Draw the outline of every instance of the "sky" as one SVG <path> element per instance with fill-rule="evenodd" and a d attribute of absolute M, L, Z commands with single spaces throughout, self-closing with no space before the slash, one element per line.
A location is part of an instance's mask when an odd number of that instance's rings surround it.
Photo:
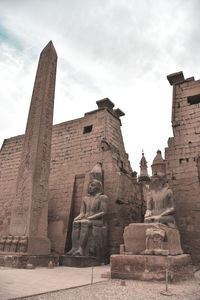
<path fill-rule="evenodd" d="M 169 137 L 173 136 L 171 122 L 172 88 L 167 80 L 166 76 L 174 72 L 183 71 L 185 78 L 194 76 L 196 80 L 200 78 L 200 36 L 199 32 L 200 22 L 199 14 L 200 10 L 200 0 L 55 0 L 0 0 L 0 148 L 4 139 L 24 133 L 26 124 L 35 76 L 40 53 L 47 43 L 52 40 L 56 49 L 58 58 L 54 111 L 54 124 L 83 117 L 84 113 L 96 109 L 96 101 L 107 97 L 115 104 L 115 108 L 120 108 L 126 115 L 121 118 L 122 124 L 122 130 L 126 152 L 128 153 L 132 168 L 139 173 L 139 163 L 143 150 L 148 163 L 148 170 L 151 175 L 151 164 L 159 148 L 163 155 Z"/>

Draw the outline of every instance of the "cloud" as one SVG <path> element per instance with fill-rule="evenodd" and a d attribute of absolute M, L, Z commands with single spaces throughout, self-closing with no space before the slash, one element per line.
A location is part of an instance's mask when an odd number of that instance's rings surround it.
<path fill-rule="evenodd" d="M 166 79 L 166 75 L 181 70 L 185 71 L 185 78 L 198 74 L 199 41 L 198 37 L 199 19 L 199 2 L 195 0 L 188 1 L 184 0 L 167 1 L 147 0 L 136 1 L 120 0 L 47 0 L 20 0 L 16 1 L 6 0 L 0 0 L 0 74 L 2 85 L 0 92 L 0 136 L 4 137 L 23 133 L 26 121 L 39 54 L 49 40 L 53 40 L 58 56 L 58 62 L 54 119 L 54 124 L 82 116 L 85 112 L 96 108 L 95 101 L 108 96 L 120 108 L 127 114 L 122 120 L 122 128 L 126 148 L 132 163 L 133 169 L 138 169 L 142 149 L 144 148 L 147 159 L 151 162 L 158 148 L 164 149 L 167 145 L 167 138 L 172 135 L 170 122 L 171 114 L 171 88 Z"/>

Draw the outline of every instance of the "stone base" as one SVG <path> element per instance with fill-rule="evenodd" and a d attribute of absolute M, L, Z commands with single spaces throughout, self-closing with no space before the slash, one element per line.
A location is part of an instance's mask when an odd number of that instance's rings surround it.
<path fill-rule="evenodd" d="M 35 267 L 39 266 L 42 267 L 47 267 L 50 261 L 54 262 L 54 256 L 52 255 L 37 255 L 19 254 L 0 254 L 0 266 L 10 267 L 15 268 L 26 268 L 27 264 L 31 264 Z"/>
<path fill-rule="evenodd" d="M 124 249 L 119 253 L 131 254 L 135 255 L 140 254 L 145 254 L 166 255 L 179 255 L 184 254 L 181 247 L 180 236 L 178 229 L 173 229 L 163 224 L 157 223 L 132 223 L 125 227 L 123 236 L 124 242 Z M 163 230 L 166 234 L 167 239 L 163 242 L 162 249 L 153 249 L 150 251 L 146 250 L 146 231 L 150 229 L 154 229 Z"/>
<path fill-rule="evenodd" d="M 186 254 L 174 256 L 166 256 L 144 255 L 111 255 L 111 278 L 126 279 L 142 280 L 147 281 L 161 281 L 166 279 L 166 269 L 168 269 L 168 279 L 172 282 L 176 281 L 185 280 L 194 276 L 190 255 Z"/>
<path fill-rule="evenodd" d="M 78 267 L 87 267 L 98 266 L 102 264 L 103 262 L 99 260 L 95 257 L 78 256 L 74 256 L 64 255 L 59 257 L 59 265 L 61 266 Z"/>
<path fill-rule="evenodd" d="M 27 253 L 31 255 L 35 255 L 39 256 L 48 255 L 50 254 L 50 247 L 51 249 L 50 240 L 48 238 L 38 237 L 30 237 L 32 236 L 28 237 L 28 242 Z"/>
<path fill-rule="evenodd" d="M 4 253 L 6 254 L 10 252 L 13 253 L 25 253 L 29 255 L 36 255 L 34 256 L 41 255 L 49 255 L 50 253 L 50 248 L 51 244 L 49 239 L 44 237 L 26 236 L 17 236 L 10 235 L 6 236 L 3 236 L 1 240 L 0 241 L 0 252 Z"/>

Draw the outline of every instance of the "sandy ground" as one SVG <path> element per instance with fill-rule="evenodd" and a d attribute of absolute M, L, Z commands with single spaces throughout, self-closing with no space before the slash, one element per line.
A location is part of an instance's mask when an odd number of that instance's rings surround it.
<path fill-rule="evenodd" d="M 47 299 L 58 300 L 80 300 L 84 299 L 91 300 L 117 300 L 121 299 L 128 300 L 147 300 L 145 299 L 159 300 L 168 299 L 175 300 L 179 299 L 184 300 L 192 299 L 190 300 L 200 300 L 200 271 L 195 273 L 195 278 L 187 281 L 183 281 L 178 283 L 168 284 L 168 292 L 165 296 L 161 293 L 166 291 L 166 284 L 162 282 L 145 282 L 133 280 L 121 280 L 111 279 L 107 281 L 101 282 L 86 286 L 69 289 L 64 290 L 51 293 L 48 293 L 41 295 L 23 298 L 29 300 L 42 300 Z"/>

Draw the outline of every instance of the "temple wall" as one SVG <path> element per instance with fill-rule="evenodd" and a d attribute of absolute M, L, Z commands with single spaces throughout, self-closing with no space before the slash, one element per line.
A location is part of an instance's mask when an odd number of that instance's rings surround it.
<path fill-rule="evenodd" d="M 109 211 L 108 215 L 109 233 L 108 239 L 109 247 L 109 253 L 115 253 L 119 252 L 119 245 L 124 241 L 122 236 L 124 227 L 131 222 L 141 222 L 141 195 L 139 185 L 134 181 L 128 157 L 125 151 L 120 127 L 121 125 L 120 119 L 116 116 L 112 110 L 106 109 L 98 109 L 98 110 L 88 113 L 82 118 L 66 122 L 53 126 L 50 181 L 49 182 L 49 216 L 48 235 L 51 241 L 52 251 L 59 253 L 63 253 L 65 249 L 69 249 L 71 245 L 71 227 L 73 218 L 79 213 L 82 199 L 86 193 L 89 180 L 89 173 L 98 160 L 103 163 L 104 177 L 104 192 L 109 198 Z M 23 140 L 23 136 L 18 136 L 13 138 L 5 140 L 0 153 L 0 235 L 8 232 L 12 202 L 15 196 L 15 190 L 16 180 Z"/>
<path fill-rule="evenodd" d="M 200 94 L 200 81 L 195 81 L 192 77 L 189 81 L 185 80 L 185 82 L 174 84 L 173 101 L 172 124 L 174 137 L 169 139 L 168 146 L 165 151 L 165 155 L 168 179 L 173 190 L 176 204 L 176 212 L 177 224 L 181 234 L 182 246 L 185 253 L 190 253 L 194 263 L 200 263 L 200 255 L 199 251 L 200 247 L 200 183 L 199 168 L 198 164 L 200 152 L 200 102 L 192 104 L 188 102 L 192 98 L 187 98 L 193 96 Z"/>
<path fill-rule="evenodd" d="M 16 182 L 19 164 L 20 162 L 23 139 L 23 135 L 4 140 L 0 153 L 0 233 L 9 234 L 9 228 L 12 204 L 14 197 L 15 199 Z"/>

